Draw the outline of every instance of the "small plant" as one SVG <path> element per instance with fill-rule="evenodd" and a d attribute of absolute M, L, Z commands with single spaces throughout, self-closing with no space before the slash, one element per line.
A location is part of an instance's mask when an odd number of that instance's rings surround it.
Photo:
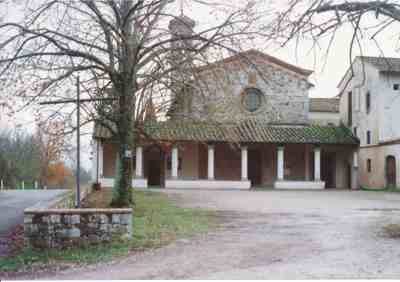
<path fill-rule="evenodd" d="M 383 227 L 383 228 L 385 232 L 389 237 L 394 238 L 400 238 L 400 224 L 389 224 Z"/>

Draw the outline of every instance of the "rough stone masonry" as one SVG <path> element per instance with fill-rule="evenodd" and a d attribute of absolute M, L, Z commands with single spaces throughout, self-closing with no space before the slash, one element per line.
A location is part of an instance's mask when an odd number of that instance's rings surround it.
<path fill-rule="evenodd" d="M 131 238 L 132 232 L 132 209 L 25 209 L 24 222 L 25 239 L 27 244 L 33 247 L 44 248 L 60 248 L 75 245 L 105 242 L 117 239 L 127 239 Z"/>

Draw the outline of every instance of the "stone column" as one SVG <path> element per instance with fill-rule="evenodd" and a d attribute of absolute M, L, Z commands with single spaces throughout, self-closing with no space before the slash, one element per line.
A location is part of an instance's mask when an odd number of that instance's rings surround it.
<path fill-rule="evenodd" d="M 321 148 L 319 147 L 315 147 L 314 150 L 314 181 L 320 181 L 321 179 Z"/>
<path fill-rule="evenodd" d="M 277 179 L 280 180 L 284 180 L 284 146 L 278 146 L 277 155 Z"/>
<path fill-rule="evenodd" d="M 356 148 L 353 152 L 352 159 L 352 165 L 351 182 L 351 189 L 357 189 L 359 188 L 358 183 L 358 151 Z"/>
<path fill-rule="evenodd" d="M 139 146 L 137 146 L 136 149 L 136 169 L 135 174 L 136 178 L 143 178 L 143 147 Z"/>
<path fill-rule="evenodd" d="M 305 163 L 305 179 L 306 181 L 310 181 L 311 177 L 310 176 L 310 153 L 309 146 L 307 143 L 305 146 L 305 159 L 304 157 Z"/>
<path fill-rule="evenodd" d="M 176 146 L 175 145 L 172 149 L 172 167 L 171 176 L 173 179 L 177 179 L 178 177 L 178 161 L 179 163 L 178 154 L 178 147 Z"/>
<path fill-rule="evenodd" d="M 208 178 L 209 180 L 213 180 L 214 178 L 214 145 L 208 145 Z"/>
<path fill-rule="evenodd" d="M 242 146 L 241 149 L 241 179 L 244 180 L 248 180 L 248 150 L 247 146 Z"/>

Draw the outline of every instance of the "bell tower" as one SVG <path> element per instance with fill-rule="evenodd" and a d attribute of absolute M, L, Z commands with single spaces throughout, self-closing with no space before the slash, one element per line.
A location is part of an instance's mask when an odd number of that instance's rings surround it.
<path fill-rule="evenodd" d="M 172 40 L 171 47 L 175 49 L 179 49 L 186 50 L 192 48 L 192 41 L 189 37 L 193 35 L 194 31 L 193 30 L 195 26 L 195 21 L 185 15 L 182 12 L 181 15 L 172 19 L 169 23 L 169 30 L 171 34 Z"/>
<path fill-rule="evenodd" d="M 183 118 L 191 111 L 192 101 L 190 86 L 190 81 L 192 78 L 191 73 L 193 50 L 194 46 L 192 37 L 194 33 L 195 21 L 185 15 L 181 12 L 180 16 L 174 18 L 170 21 L 168 26 L 171 38 L 171 45 L 170 66 L 174 69 L 171 73 L 171 101 L 170 116 Z"/>

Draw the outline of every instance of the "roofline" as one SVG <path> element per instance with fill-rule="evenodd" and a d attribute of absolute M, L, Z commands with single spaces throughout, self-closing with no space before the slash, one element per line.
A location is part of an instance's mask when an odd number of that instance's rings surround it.
<path fill-rule="evenodd" d="M 355 63 L 356 59 L 357 59 L 361 56 L 356 56 L 353 60 L 350 65 L 347 69 L 345 73 L 342 77 L 337 85 L 337 87 L 338 89 L 346 77 L 348 72 L 349 72 L 353 64 Z M 338 96 L 341 96 L 342 93 L 339 93 Z"/>
<path fill-rule="evenodd" d="M 321 100 L 325 100 L 338 99 L 338 97 L 337 99 L 335 95 L 334 97 L 309 97 L 310 101 L 311 99 L 315 100 L 320 99 Z"/>
<path fill-rule="evenodd" d="M 387 57 L 369 56 L 356 56 L 351 63 L 349 67 L 339 82 L 337 86 L 338 89 L 340 85 L 341 85 L 345 78 L 347 74 L 350 70 L 352 66 L 355 62 L 357 59 L 361 59 L 364 63 L 368 63 L 368 62 L 363 60 L 363 59 L 368 58 L 380 59 L 383 58 L 388 60 L 393 59 L 400 59 L 396 57 Z M 379 72 L 384 72 L 382 73 L 389 72 L 391 71 L 382 71 L 378 69 Z M 343 91 L 342 91 L 338 94 L 339 98 L 343 93 Z M 378 68 L 375 65 L 370 63 L 374 68 Z M 392 71 L 398 73 L 400 72 L 400 71 Z"/>
<path fill-rule="evenodd" d="M 242 58 L 248 59 L 247 56 L 251 55 L 255 55 L 260 56 L 272 63 L 291 71 L 306 77 L 310 76 L 314 72 L 311 70 L 305 69 L 288 63 L 284 61 L 277 58 L 255 49 L 250 49 L 250 50 L 239 52 L 231 56 L 206 65 L 197 67 L 197 70 L 202 71 L 214 68 L 219 65 L 229 63 Z"/>
<path fill-rule="evenodd" d="M 311 110 L 310 108 L 309 112 L 314 113 L 334 113 L 332 114 L 340 113 L 339 109 L 338 111 L 330 111 L 316 110 Z"/>
<path fill-rule="evenodd" d="M 311 101 L 312 100 L 338 100 L 340 99 L 336 96 L 332 97 L 309 97 L 310 103 Z M 309 112 L 314 113 L 331 113 L 335 114 L 340 112 L 339 110 L 335 111 L 331 111 L 317 110 L 312 110 L 310 106 L 309 111 Z"/>

